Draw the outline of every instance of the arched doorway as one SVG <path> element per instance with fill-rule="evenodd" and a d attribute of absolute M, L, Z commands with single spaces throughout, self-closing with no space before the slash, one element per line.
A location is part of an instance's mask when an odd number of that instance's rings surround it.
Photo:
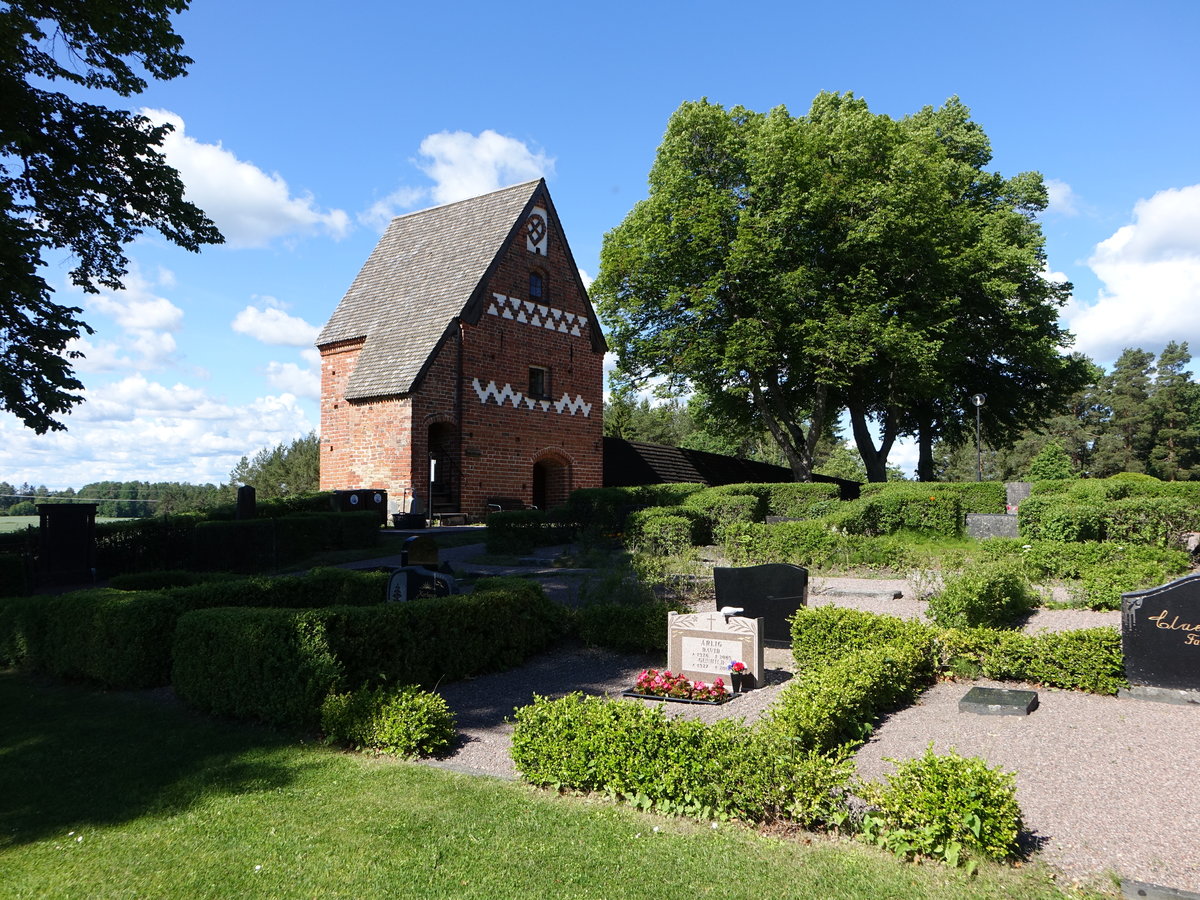
<path fill-rule="evenodd" d="M 543 510 L 565 503 L 570 492 L 571 474 L 570 464 L 565 460 L 552 456 L 547 456 L 536 461 L 533 466 L 532 483 L 532 501 L 534 506 Z"/>
<path fill-rule="evenodd" d="M 459 512 L 459 494 L 461 481 L 458 456 L 458 432 L 456 427 L 449 423 L 434 423 L 429 427 L 428 438 L 429 462 L 429 492 L 431 513 Z"/>

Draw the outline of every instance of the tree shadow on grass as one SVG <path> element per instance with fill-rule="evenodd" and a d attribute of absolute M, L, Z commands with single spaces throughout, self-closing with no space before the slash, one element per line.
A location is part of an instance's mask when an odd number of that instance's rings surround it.
<path fill-rule="evenodd" d="M 0 848 L 37 841 L 88 826 L 120 824 L 147 815 L 170 815 L 187 809 L 212 795 L 251 793 L 285 787 L 296 778 L 295 737 L 265 728 L 206 719 L 172 703 L 165 703 L 142 693 L 108 693 L 92 688 L 49 683 L 14 672 L 0 673 Z"/>

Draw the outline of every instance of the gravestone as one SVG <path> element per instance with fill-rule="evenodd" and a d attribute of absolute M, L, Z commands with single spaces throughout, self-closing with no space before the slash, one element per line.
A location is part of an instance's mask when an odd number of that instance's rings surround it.
<path fill-rule="evenodd" d="M 1025 716 L 1038 707 L 1038 693 L 1033 691 L 973 686 L 959 702 L 959 712 L 967 712 L 985 715 L 1008 715 Z"/>
<path fill-rule="evenodd" d="M 755 566 L 735 568 L 714 567 L 715 609 L 729 606 L 741 608 L 746 617 L 764 619 L 763 640 L 775 644 L 791 645 L 790 617 L 807 604 L 808 584 L 808 571 L 802 567 L 789 564 L 766 564 Z"/>
<path fill-rule="evenodd" d="M 1019 538 L 1018 517 L 1014 514 L 995 514 L 967 513 L 965 517 L 966 530 L 969 537 L 978 540 L 993 538 Z"/>
<path fill-rule="evenodd" d="M 1006 507 L 1009 514 L 1016 515 L 1019 507 L 1022 502 L 1030 496 L 1032 487 L 1032 482 L 1005 482 L 1006 500 Z"/>
<path fill-rule="evenodd" d="M 94 581 L 96 572 L 96 536 L 95 532 L 97 504 L 92 503 L 37 504 L 40 520 L 38 535 L 38 554 L 39 576 L 46 582 L 77 583 Z"/>
<path fill-rule="evenodd" d="M 1190 575 L 1163 586 L 1122 595 L 1122 647 L 1125 663 L 1125 675 L 1131 686 L 1120 695 L 1182 703 L 1200 703 L 1200 575 Z"/>
<path fill-rule="evenodd" d="M 237 494 L 235 518 L 240 521 L 256 519 L 256 489 L 249 485 L 242 485 L 237 489 Z"/>
<path fill-rule="evenodd" d="M 690 614 L 669 613 L 668 626 L 668 670 L 694 681 L 712 682 L 719 676 L 728 687 L 731 683 L 728 665 L 734 661 L 742 661 L 746 666 L 750 675 L 748 688 L 761 687 L 764 671 L 762 640 L 763 619 L 738 616 L 727 616 L 715 611 Z"/>

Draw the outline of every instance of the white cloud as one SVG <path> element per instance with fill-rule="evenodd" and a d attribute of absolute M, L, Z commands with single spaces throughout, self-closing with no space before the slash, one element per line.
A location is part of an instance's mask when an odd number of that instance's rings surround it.
<path fill-rule="evenodd" d="M 163 150 L 168 162 L 180 172 L 188 199 L 200 206 L 219 227 L 230 246 L 237 247 L 260 247 L 279 237 L 324 231 L 336 238 L 344 236 L 350 225 L 348 214 L 341 210 L 320 211 L 311 195 L 293 196 L 285 179 L 277 173 L 268 174 L 251 163 L 243 161 L 220 144 L 205 144 L 187 135 L 183 119 L 169 111 L 142 109 L 142 113 L 157 123 L 171 123 L 176 130 L 164 139 Z"/>
<path fill-rule="evenodd" d="M 267 379 L 272 388 L 278 391 L 318 400 L 321 394 L 320 372 L 311 368 L 305 368 L 290 362 L 284 363 L 273 361 L 267 367 Z"/>
<path fill-rule="evenodd" d="M 23 480 L 57 489 L 103 480 L 181 481 L 196 483 L 223 482 L 241 457 L 309 433 L 314 427 L 293 393 L 263 396 L 241 406 L 231 406 L 199 389 L 182 384 L 166 385 L 152 381 L 139 374 L 109 385 L 87 390 L 87 399 L 67 419 L 68 431 L 37 435 L 8 414 L 0 414 L 0 442 L 6 449 L 0 464 L 0 479 L 20 484 Z"/>
<path fill-rule="evenodd" d="M 414 161 L 418 168 L 435 182 L 431 189 L 403 186 L 358 215 L 359 222 L 382 230 L 394 216 L 429 199 L 440 205 L 484 194 L 512 184 L 554 174 L 555 159 L 541 152 L 534 152 L 523 142 L 488 129 L 476 136 L 464 131 L 446 131 L 428 135 L 418 147 L 423 161 Z"/>
<path fill-rule="evenodd" d="M 124 279 L 126 287 L 122 291 L 88 296 L 84 301 L 89 313 L 98 313 L 112 318 L 124 333 L 119 339 L 96 340 L 81 337 L 70 342 L 69 349 L 81 351 L 85 357 L 73 363 L 82 374 L 127 369 L 151 370 L 173 363 L 177 345 L 173 334 L 181 329 L 184 314 L 183 310 L 155 292 L 156 287 L 174 285 L 174 275 L 169 270 L 159 269 L 155 280 L 149 280 L 135 267 Z M 94 316 L 89 314 L 93 327 L 97 326 Z"/>
<path fill-rule="evenodd" d="M 500 134 L 489 129 L 476 136 L 463 131 L 435 133 L 425 138 L 420 145 L 420 153 L 431 161 L 418 165 L 435 183 L 432 193 L 436 203 L 448 203 L 490 192 L 506 185 L 532 179 L 553 173 L 555 159 L 532 151 L 521 141 Z"/>
<path fill-rule="evenodd" d="M 261 307 L 250 305 L 239 312 L 231 324 L 234 331 L 251 337 L 265 344 L 279 346 L 311 347 L 319 331 L 318 327 L 307 323 L 304 319 L 289 315 L 284 310 L 283 304 L 271 297 L 263 297 Z"/>
<path fill-rule="evenodd" d="M 1125 346 L 1155 350 L 1171 340 L 1186 341 L 1200 347 L 1200 184 L 1182 188 L 1165 190 L 1135 204 L 1134 222 L 1118 229 L 1110 238 L 1098 244 L 1088 263 L 1103 284 L 1097 300 L 1089 305 L 1074 299 L 1065 311 L 1069 329 L 1077 335 L 1076 347 L 1099 361 L 1114 359 Z"/>
<path fill-rule="evenodd" d="M 1046 179 L 1045 184 L 1049 197 L 1048 211 L 1054 213 L 1069 217 L 1079 215 L 1079 198 L 1068 183 L 1057 179 Z"/>
<path fill-rule="evenodd" d="M 578 268 L 578 272 L 585 289 L 589 290 L 594 280 L 588 273 L 587 271 L 582 268 Z"/>

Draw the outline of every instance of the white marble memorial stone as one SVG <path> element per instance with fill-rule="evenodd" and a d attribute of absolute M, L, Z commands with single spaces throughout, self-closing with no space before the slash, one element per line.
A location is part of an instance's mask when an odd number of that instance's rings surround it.
<path fill-rule="evenodd" d="M 670 613 L 668 624 L 668 669 L 673 673 L 682 674 L 690 680 L 711 683 L 719 676 L 726 686 L 730 686 L 729 664 L 733 661 L 743 661 L 753 678 L 752 686 L 761 686 L 763 677 L 762 619 L 737 616 L 726 617 L 718 611 L 689 614 Z"/>

